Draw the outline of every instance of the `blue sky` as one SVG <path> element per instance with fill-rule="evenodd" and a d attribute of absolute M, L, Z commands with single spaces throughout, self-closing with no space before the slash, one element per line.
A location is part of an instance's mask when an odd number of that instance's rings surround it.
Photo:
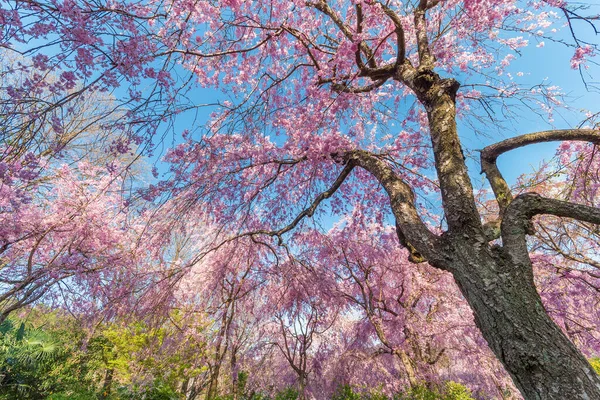
<path fill-rule="evenodd" d="M 570 60 L 574 53 L 574 48 L 568 48 L 561 44 L 553 43 L 548 40 L 538 39 L 546 44 L 543 48 L 538 48 L 536 39 L 530 39 L 530 44 L 512 64 L 507 71 L 511 73 L 517 82 L 532 85 L 543 81 L 549 85 L 558 85 L 566 96 L 566 104 L 571 110 L 557 110 L 553 122 L 545 121 L 535 116 L 531 113 L 524 113 L 503 131 L 501 136 L 495 136 L 492 140 L 480 137 L 475 138 L 463 129 L 461 135 L 465 147 L 481 148 L 488 144 L 521 134 L 549 129 L 559 129 L 576 128 L 584 119 L 585 110 L 594 113 L 600 112 L 600 91 L 594 91 L 592 87 L 587 90 L 579 70 L 571 68 Z M 520 174 L 530 172 L 544 159 L 548 159 L 553 156 L 559 143 L 544 143 L 514 150 L 503 155 L 498 159 L 498 164 L 509 183 L 513 183 Z M 583 22 L 577 28 L 578 35 L 585 40 L 597 44 L 599 37 L 595 35 L 592 29 Z M 598 79 L 598 66 L 589 62 L 589 69 L 581 69 L 588 83 Z M 569 37 L 568 27 L 562 27 L 557 37 Z M 589 3 L 600 6 L 600 1 L 596 0 Z M 524 77 L 517 77 L 518 72 L 524 72 Z M 599 12 L 597 7 L 588 13 Z"/>
<path fill-rule="evenodd" d="M 526 85 L 534 85 L 543 82 L 549 85 L 559 86 L 568 96 L 567 105 L 573 110 L 558 110 L 552 123 L 528 113 L 521 113 L 499 132 L 493 132 L 489 136 L 475 135 L 470 127 L 459 121 L 459 129 L 464 149 L 469 150 L 480 149 L 490 144 L 516 135 L 548 129 L 571 128 L 575 127 L 583 120 L 583 113 L 578 111 L 585 109 L 594 112 L 599 112 L 600 93 L 586 90 L 579 71 L 571 68 L 570 62 L 574 49 L 545 40 L 545 47 L 538 49 L 536 39 L 529 38 L 531 43 L 506 71 L 512 74 L 516 82 Z M 498 161 L 500 169 L 510 183 L 514 183 L 517 177 L 523 173 L 531 172 L 544 159 L 553 157 L 558 143 L 546 143 L 515 150 L 501 156 Z M 179 118 L 174 127 L 173 136 L 167 135 L 165 143 L 159 145 L 155 155 L 151 161 L 157 166 L 160 173 L 167 172 L 167 166 L 159 160 L 169 146 L 180 141 L 180 133 L 191 126 L 200 126 L 202 122 L 207 120 L 209 113 L 215 109 L 213 107 L 202 108 L 193 116 L 189 113 Z M 211 89 L 197 89 L 193 99 L 197 104 L 213 102 L 226 99 L 222 93 Z M 468 166 L 475 181 L 484 179 L 479 173 L 480 167 L 476 161 L 470 160 Z M 595 41 L 593 31 L 585 26 L 580 26 L 579 32 L 586 40 Z M 563 27 L 559 35 L 568 35 L 567 27 Z M 518 76 L 517 72 L 523 72 L 524 76 Z M 592 65 L 591 72 L 596 67 Z"/>

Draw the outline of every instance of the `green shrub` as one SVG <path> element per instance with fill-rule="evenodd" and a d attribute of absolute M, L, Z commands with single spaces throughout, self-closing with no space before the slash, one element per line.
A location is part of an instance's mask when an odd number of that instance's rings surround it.
<path fill-rule="evenodd" d="M 394 400 L 441 400 L 442 398 L 440 393 L 435 389 L 431 389 L 423 384 L 416 386 L 409 389 L 408 391 L 400 393 L 394 396 Z"/>
<path fill-rule="evenodd" d="M 295 388 L 289 387 L 280 391 L 275 395 L 274 399 L 277 400 L 297 400 L 299 394 L 298 392 Z"/>
<path fill-rule="evenodd" d="M 447 381 L 442 387 L 429 387 L 424 384 L 419 385 L 412 388 L 406 392 L 394 396 L 394 400 L 474 400 L 469 389 L 463 385 L 459 383 L 451 381 Z"/>
<path fill-rule="evenodd" d="M 177 390 L 167 383 L 160 380 L 155 380 L 152 385 L 140 387 L 122 386 L 117 388 L 116 393 L 112 393 L 108 398 L 112 400 L 179 400 L 183 398 L 182 395 L 177 392 Z"/>
<path fill-rule="evenodd" d="M 471 392 L 467 387 L 459 383 L 453 381 L 449 381 L 445 383 L 444 390 L 444 395 L 443 400 L 473 400 Z"/>
<path fill-rule="evenodd" d="M 345 385 L 338 387 L 336 391 L 332 397 L 331 400 L 362 400 L 363 397 L 362 397 L 360 393 L 355 392 L 353 388 L 349 385 Z"/>
<path fill-rule="evenodd" d="M 97 398 L 94 392 L 84 389 L 80 389 L 82 390 L 64 392 L 52 394 L 48 397 L 48 400 L 88 400 Z"/>
<path fill-rule="evenodd" d="M 598 375 L 600 375 L 600 357 L 594 357 L 590 359 L 589 360 L 589 361 L 591 365 Z"/>

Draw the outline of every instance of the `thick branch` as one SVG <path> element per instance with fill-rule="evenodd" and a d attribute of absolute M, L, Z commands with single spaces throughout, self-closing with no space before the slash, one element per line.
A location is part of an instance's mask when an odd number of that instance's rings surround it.
<path fill-rule="evenodd" d="M 397 38 L 397 57 L 395 62 L 396 66 L 400 66 L 404 62 L 406 55 L 406 46 L 405 35 L 401 20 L 397 14 L 389 7 L 385 3 L 380 3 L 384 12 L 392 21 L 395 27 L 395 31 Z"/>
<path fill-rule="evenodd" d="M 496 163 L 497 158 L 505 152 L 532 144 L 555 141 L 588 141 L 596 144 L 600 143 L 600 131 L 589 129 L 572 129 L 570 130 L 556 130 L 544 131 L 522 135 L 517 137 L 511 138 L 487 147 L 482 150 L 480 157 L 481 161 L 482 173 L 485 173 L 494 193 L 500 208 L 500 214 L 501 216 L 512 200 L 512 194 L 508 185 L 499 170 Z"/>
<path fill-rule="evenodd" d="M 383 85 L 387 81 L 384 79 L 382 79 L 368 85 L 354 87 L 347 84 L 336 83 L 332 83 L 331 86 L 332 90 L 337 91 L 335 92 L 351 93 L 355 94 L 360 93 L 366 93 L 371 91 Z"/>
<path fill-rule="evenodd" d="M 396 219 L 397 228 L 408 242 L 433 265 L 443 269 L 444 263 L 442 248 L 442 240 L 428 229 L 419 216 L 415 206 L 415 197 L 413 191 L 387 163 L 375 155 L 366 151 L 352 151 L 345 156 L 349 163 L 353 163 L 371 173 L 379 182 L 387 192 L 390 200 L 392 210 Z"/>
<path fill-rule="evenodd" d="M 546 214 L 561 217 L 573 218 L 577 220 L 600 225 L 600 208 L 593 207 L 554 199 L 547 198 L 535 193 L 525 193 L 516 197 L 505 210 L 501 227 L 503 243 L 510 250 L 526 250 L 526 245 L 525 236 L 528 231 L 531 218 L 537 215 Z"/>
<path fill-rule="evenodd" d="M 429 4 L 427 0 L 420 0 L 419 4 L 414 13 L 414 23 L 417 39 L 419 59 L 419 67 L 429 70 L 433 70 L 434 64 L 434 58 L 430 51 L 429 42 L 427 35 L 426 11 L 436 5 L 440 1 L 434 1 Z"/>
<path fill-rule="evenodd" d="M 456 106 L 455 101 L 456 93 L 460 85 L 455 79 L 442 79 L 437 73 L 426 70 L 418 73 L 411 81 L 405 82 L 414 92 L 427 111 L 430 134 L 435 161 L 435 166 L 440 185 L 443 207 L 449 231 L 462 231 L 477 235 L 481 234 L 481 222 L 474 198 L 471 180 L 467 169 L 457 128 L 456 119 Z"/>

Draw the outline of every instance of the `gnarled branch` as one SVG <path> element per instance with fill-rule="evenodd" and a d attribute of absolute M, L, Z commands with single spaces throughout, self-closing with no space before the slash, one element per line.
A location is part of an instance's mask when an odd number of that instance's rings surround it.
<path fill-rule="evenodd" d="M 510 251 L 519 250 L 524 250 L 527 255 L 525 236 L 528 231 L 531 219 L 537 215 L 545 214 L 576 219 L 582 221 L 600 225 L 600 208 L 593 207 L 544 197 L 536 193 L 526 193 L 518 196 L 509 204 L 504 213 L 501 226 L 501 232 L 504 246 Z"/>
<path fill-rule="evenodd" d="M 486 147 L 482 150 L 480 155 L 482 171 L 486 176 L 492 188 L 500 209 L 500 218 L 512 200 L 512 194 L 510 188 L 497 167 L 496 161 L 499 156 L 505 152 L 532 144 L 555 141 L 588 141 L 596 144 L 600 143 L 600 131 L 589 129 L 569 129 L 565 130 L 554 130 L 537 132 L 514 137 Z"/>
<path fill-rule="evenodd" d="M 443 242 L 441 238 L 431 232 L 423 222 L 416 209 L 414 193 L 408 184 L 395 172 L 391 166 L 375 154 L 366 151 L 356 150 L 346 154 L 345 159 L 366 170 L 376 178 L 386 191 L 390 199 L 391 207 L 395 217 L 398 231 L 405 238 L 405 242 L 410 243 L 416 252 L 433 265 L 443 269 L 445 265 L 444 259 Z"/>

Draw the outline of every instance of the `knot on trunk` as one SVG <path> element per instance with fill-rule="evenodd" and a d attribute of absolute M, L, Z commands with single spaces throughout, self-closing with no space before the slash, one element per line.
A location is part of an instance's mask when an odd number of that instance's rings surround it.
<path fill-rule="evenodd" d="M 440 85 L 451 98 L 454 103 L 456 99 L 456 95 L 460 87 L 460 83 L 456 80 L 452 78 L 448 78 L 450 79 L 444 79 L 441 81 L 441 85 Z"/>

